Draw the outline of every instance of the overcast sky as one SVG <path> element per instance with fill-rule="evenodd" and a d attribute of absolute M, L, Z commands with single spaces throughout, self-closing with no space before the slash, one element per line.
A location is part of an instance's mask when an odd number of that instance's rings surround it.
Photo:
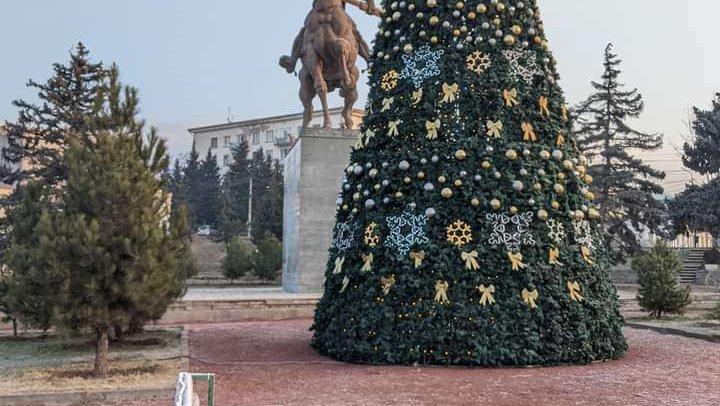
<path fill-rule="evenodd" d="M 43 81 L 50 75 L 52 62 L 66 61 L 70 50 L 77 41 L 85 41 L 95 59 L 119 64 L 124 82 L 140 88 L 142 115 L 169 140 L 173 154 L 183 153 L 191 146 L 188 127 L 224 122 L 229 115 L 237 120 L 299 111 L 296 79 L 277 66 L 278 57 L 289 52 L 292 41 L 313 1 L 309 0 L 258 1 L 254 0 L 21 0 L 0 0 L 0 120 L 13 120 L 17 113 L 10 103 L 15 98 L 35 98 L 24 86 L 29 78 Z M 691 105 L 708 107 L 715 91 L 720 91 L 720 54 L 717 50 L 716 26 L 720 11 L 720 0 L 539 0 L 552 49 L 559 61 L 562 83 L 571 104 L 579 102 L 590 93 L 590 82 L 601 75 L 603 48 L 612 41 L 623 60 L 624 82 L 640 89 L 645 98 L 646 112 L 635 124 L 640 131 L 665 133 L 667 146 L 661 154 L 653 154 L 649 161 L 669 172 L 668 188 L 671 193 L 680 190 L 684 184 L 678 156 L 671 147 L 681 145 Z M 374 37 L 378 19 L 352 11 L 368 42 Z"/>

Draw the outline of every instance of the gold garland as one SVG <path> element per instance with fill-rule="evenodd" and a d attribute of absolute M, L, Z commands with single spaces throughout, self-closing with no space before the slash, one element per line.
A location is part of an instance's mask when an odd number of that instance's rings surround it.
<path fill-rule="evenodd" d="M 481 298 L 479 303 L 483 306 L 487 306 L 489 304 L 495 304 L 496 302 L 494 296 L 496 290 L 494 285 L 485 286 L 484 284 L 480 284 L 477 288 L 481 294 Z"/>

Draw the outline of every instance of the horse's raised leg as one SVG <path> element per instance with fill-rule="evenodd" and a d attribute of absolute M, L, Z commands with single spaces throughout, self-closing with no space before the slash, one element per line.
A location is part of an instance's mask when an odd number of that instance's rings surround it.
<path fill-rule="evenodd" d="M 352 46 L 345 38 L 340 38 L 335 41 L 335 52 L 339 59 L 339 65 L 343 71 L 341 71 L 342 77 L 342 84 L 343 88 L 347 88 L 352 86 L 353 79 L 351 73 L 349 69 L 352 50 Z M 356 65 L 354 59 L 352 62 L 352 66 Z"/>
<path fill-rule="evenodd" d="M 299 96 L 304 108 L 303 119 L 303 128 L 308 128 L 312 120 L 314 111 L 313 104 L 313 100 L 316 95 L 312 76 L 308 72 L 302 69 L 299 76 L 301 84 Z"/>

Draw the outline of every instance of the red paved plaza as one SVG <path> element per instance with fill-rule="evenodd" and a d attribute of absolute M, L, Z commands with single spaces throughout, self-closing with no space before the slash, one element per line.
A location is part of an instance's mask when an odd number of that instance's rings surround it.
<path fill-rule="evenodd" d="M 632 406 L 636 405 L 711 406 L 720 405 L 720 345 L 699 340 L 632 329 L 625 330 L 631 348 L 626 358 L 620 361 L 589 366 L 548 368 L 498 369 L 383 367 L 342 364 L 318 355 L 308 344 L 311 337 L 309 319 L 277 322 L 252 322 L 190 326 L 190 349 L 192 370 L 198 372 L 213 372 L 217 374 L 217 404 L 221 406 L 316 405 L 477 405 L 509 406 L 574 405 Z"/>

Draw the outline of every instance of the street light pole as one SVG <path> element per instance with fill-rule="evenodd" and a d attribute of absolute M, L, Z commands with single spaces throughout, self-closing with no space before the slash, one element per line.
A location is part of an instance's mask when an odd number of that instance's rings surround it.
<path fill-rule="evenodd" d="M 251 177 L 250 176 L 249 189 L 248 213 L 247 230 L 247 237 L 251 239 L 252 223 L 252 213 L 253 191 L 253 178 Z"/>

